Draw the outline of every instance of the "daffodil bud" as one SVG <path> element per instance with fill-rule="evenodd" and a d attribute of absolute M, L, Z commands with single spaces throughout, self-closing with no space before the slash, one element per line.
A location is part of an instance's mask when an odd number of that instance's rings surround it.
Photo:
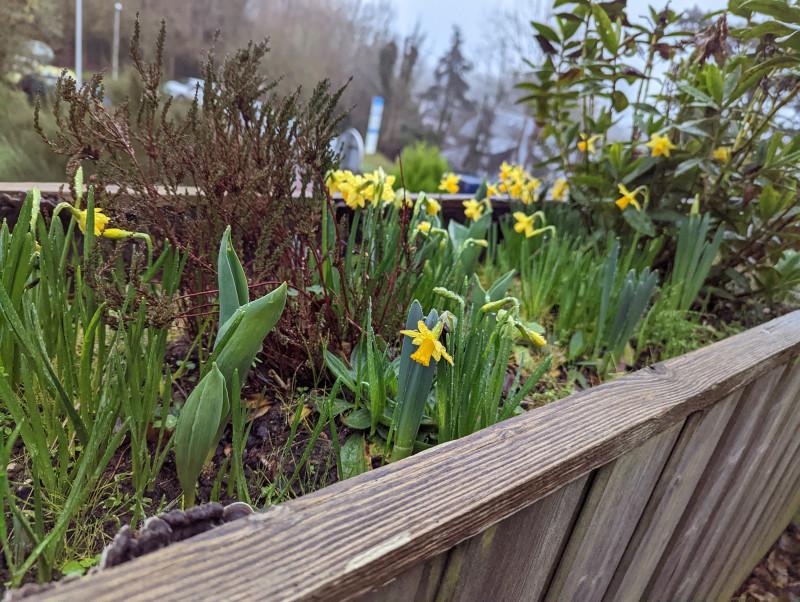
<path fill-rule="evenodd" d="M 535 346 L 542 347 L 546 345 L 546 339 L 541 335 L 526 327 L 523 324 L 517 323 L 515 325 L 522 335 L 524 339 Z"/>
<path fill-rule="evenodd" d="M 454 301 L 463 307 L 465 303 L 464 298 L 452 291 L 448 289 L 441 287 L 435 287 L 433 290 L 434 293 L 439 295 L 443 297 Z"/>
<path fill-rule="evenodd" d="M 509 303 L 513 303 L 515 299 L 511 297 L 507 297 L 497 301 L 484 304 L 481 308 L 481 312 L 486 313 L 492 313 L 496 312 L 502 308 Z"/>

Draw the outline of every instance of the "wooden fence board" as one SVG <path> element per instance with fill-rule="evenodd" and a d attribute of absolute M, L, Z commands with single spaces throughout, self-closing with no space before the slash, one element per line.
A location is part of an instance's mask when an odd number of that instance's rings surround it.
<path fill-rule="evenodd" d="M 729 600 L 737 588 L 747 577 L 773 544 L 781 535 L 800 509 L 800 470 L 795 466 L 793 471 L 797 476 L 787 489 L 784 496 L 771 501 L 768 512 L 762 525 L 763 531 L 753 538 L 748 539 L 746 548 L 740 562 L 717 585 L 715 598 Z M 799 447 L 795 453 L 800 453 Z"/>
<path fill-rule="evenodd" d="M 76 583 L 67 583 L 41 598 L 130 599 L 164 599 L 256 597 L 262 599 L 343 598 L 364 593 L 493 525 L 579 477 L 610 462 L 684 420 L 690 414 L 708 406 L 796 355 L 800 346 L 800 312 L 795 312 L 742 334 L 514 418 L 470 436 L 278 506 Z"/>
<path fill-rule="evenodd" d="M 751 446 L 751 441 L 763 419 L 775 405 L 771 403 L 772 395 L 783 375 L 787 373 L 787 366 L 781 366 L 747 387 L 715 451 L 707 465 L 703 475 L 645 593 L 645 599 L 683 599 L 692 597 L 700 572 L 709 569 L 702 561 L 712 549 L 705 543 L 713 536 L 717 508 L 728 498 L 732 483 L 739 479 L 739 467 L 745 455 Z"/>
<path fill-rule="evenodd" d="M 597 600 L 605 592 L 653 490 L 683 425 L 678 424 L 600 469 L 591 484 L 587 499 L 582 508 L 545 599 L 549 601 L 562 600 Z"/>
<path fill-rule="evenodd" d="M 642 599 L 650 577 L 670 539 L 674 529 L 684 510 L 742 394 L 740 389 L 705 411 L 696 412 L 688 418 L 628 546 L 604 598 L 609 601 Z"/>
<path fill-rule="evenodd" d="M 791 501 L 798 493 L 798 480 L 800 476 L 800 405 L 794 405 L 794 413 L 781 428 L 779 440 L 773 449 L 780 448 L 779 453 L 770 454 L 763 463 L 764 471 L 769 477 L 770 481 L 766 487 L 759 489 L 757 484 L 746 491 L 746 496 L 739 505 L 740 522 L 732 526 L 720 544 L 720 549 L 727 550 L 722 567 L 709 590 L 709 597 L 717 598 L 735 590 L 785 528 L 800 505 L 800 500 Z"/>
<path fill-rule="evenodd" d="M 418 564 L 384 585 L 356 598 L 357 602 L 402 602 L 406 601 L 425 602 L 434 602 L 447 560 L 452 550 L 439 554 L 428 560 Z"/>
<path fill-rule="evenodd" d="M 706 600 L 717 580 L 730 578 L 722 569 L 729 556 L 730 544 L 726 545 L 726 536 L 733 534 L 747 535 L 743 528 L 751 510 L 747 502 L 747 496 L 752 492 L 766 493 L 771 490 L 771 472 L 765 461 L 767 452 L 777 448 L 777 456 L 774 460 L 777 464 L 785 449 L 785 444 L 779 439 L 786 434 L 787 419 L 795 405 L 797 392 L 800 388 L 800 370 L 790 365 L 783 374 L 777 386 L 769 396 L 765 411 L 751 415 L 750 421 L 755 424 L 723 497 L 718 501 L 710 522 L 701 540 L 697 542 L 695 560 L 690 571 L 684 576 L 682 588 L 678 591 L 681 598 L 687 596 Z"/>
<path fill-rule="evenodd" d="M 436 597 L 436 601 L 469 600 L 535 600 L 540 599 L 552 575 L 582 503 L 589 475 L 585 475 L 559 489 L 525 509 L 451 549 L 445 574 Z"/>

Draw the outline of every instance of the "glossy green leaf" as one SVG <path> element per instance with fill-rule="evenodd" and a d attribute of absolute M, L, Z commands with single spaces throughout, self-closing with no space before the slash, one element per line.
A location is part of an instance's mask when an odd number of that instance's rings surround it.
<path fill-rule="evenodd" d="M 249 300 L 247 281 L 241 263 L 231 245 L 230 237 L 231 229 L 228 225 L 221 240 L 218 257 L 219 316 L 219 324 L 225 324 L 236 311 Z"/>
<path fill-rule="evenodd" d="M 369 470 L 369 459 L 366 454 L 366 443 L 363 433 L 357 433 L 350 436 L 341 448 L 340 453 L 341 457 L 340 476 L 340 480 L 345 480 L 363 473 Z"/>
<path fill-rule="evenodd" d="M 619 43 L 615 34 L 611 20 L 605 10 L 599 4 L 592 4 L 592 13 L 594 17 L 598 34 L 605 48 L 613 55 L 617 54 Z"/>
<path fill-rule="evenodd" d="M 240 377 L 244 382 L 257 353 L 261 350 L 265 338 L 277 322 L 281 315 L 285 306 L 287 294 L 287 284 L 283 283 L 280 287 L 260 298 L 240 307 L 220 329 L 218 340 L 222 341 L 227 331 L 238 318 L 241 322 L 230 338 L 219 351 L 216 360 L 218 366 L 225 378 L 227 383 L 231 384 L 234 371 L 238 370 Z"/>
<path fill-rule="evenodd" d="M 183 490 L 187 506 L 192 506 L 194 502 L 194 491 L 196 483 L 211 448 L 216 445 L 216 436 L 221 422 L 229 406 L 229 400 L 225 378 L 215 362 L 210 370 L 188 397 L 180 413 L 175 430 L 175 458 L 179 481 Z"/>

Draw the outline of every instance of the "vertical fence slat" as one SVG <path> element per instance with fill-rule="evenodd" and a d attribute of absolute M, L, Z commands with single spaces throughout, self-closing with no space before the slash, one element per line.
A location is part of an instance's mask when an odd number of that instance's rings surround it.
<path fill-rule="evenodd" d="M 765 411 L 750 417 L 756 423 L 733 477 L 729 482 L 727 492 L 718 502 L 704 536 L 697 546 L 697 561 L 684 576 L 680 597 L 706 599 L 717 580 L 730 580 L 730 575 L 723 572 L 723 566 L 728 558 L 729 547 L 724 544 L 725 538 L 732 533 L 743 537 L 743 524 L 749 517 L 749 510 L 746 499 L 750 492 L 769 493 L 772 474 L 764 461 L 768 451 L 778 446 L 778 461 L 785 447 L 779 440 L 785 433 L 786 421 L 791 414 L 800 384 L 800 368 L 788 365 L 777 386 L 772 393 Z"/>
<path fill-rule="evenodd" d="M 403 602 L 407 601 L 424 602 L 433 602 L 435 598 L 450 551 L 441 553 L 426 561 L 420 563 L 409 569 L 398 577 L 375 589 L 354 599 L 358 602 Z"/>
<path fill-rule="evenodd" d="M 550 600 L 598 600 L 606 590 L 666 462 L 683 425 L 682 421 L 638 447 L 598 470 L 589 491 L 545 599 Z"/>
<path fill-rule="evenodd" d="M 788 501 L 796 493 L 795 484 L 800 474 L 800 403 L 798 399 L 799 384 L 793 390 L 787 389 L 785 402 L 789 408 L 788 415 L 777 419 L 776 432 L 764 434 L 754 454 L 760 456 L 760 474 L 764 475 L 761 483 L 752 483 L 738 500 L 727 531 L 723 535 L 718 548 L 728 550 L 717 576 L 709 588 L 699 588 L 699 593 L 708 590 L 710 597 L 716 597 L 726 590 L 734 591 L 775 539 L 770 534 L 776 529 L 783 530 L 786 525 L 780 516 L 787 504 L 791 512 L 792 504 Z M 800 373 L 800 366 L 794 366 L 795 379 Z"/>
<path fill-rule="evenodd" d="M 730 574 L 730 579 L 719 584 L 719 590 L 718 598 L 730 599 L 735 591 L 782 533 L 790 523 L 800 507 L 800 467 L 796 464 L 791 466 L 791 472 L 794 477 L 793 481 L 784 473 L 788 485 L 782 497 L 776 497 L 770 501 L 764 515 L 765 520 L 761 527 L 763 530 L 747 542 L 747 547 L 740 556 L 741 562 Z M 794 449 L 795 458 L 800 452 L 800 446 Z"/>
<path fill-rule="evenodd" d="M 589 476 L 585 475 L 568 484 L 525 509 L 493 526 L 482 534 L 468 539 L 451 550 L 444 576 L 436 597 L 436 601 L 467 600 L 534 600 L 540 598 L 554 570 L 581 505 Z M 508 579 L 508 575 L 514 575 L 515 579 Z"/>
<path fill-rule="evenodd" d="M 707 410 L 694 413 L 688 418 L 639 522 L 604 598 L 611 601 L 641 599 L 650 577 L 668 543 L 673 531 L 689 500 L 742 394 L 741 390 L 730 395 Z"/>
<path fill-rule="evenodd" d="M 708 561 L 717 551 L 705 545 L 715 532 L 717 518 L 717 510 L 725 500 L 730 500 L 731 489 L 741 477 L 740 468 L 751 446 L 752 439 L 766 418 L 774 415 L 774 393 L 782 378 L 788 371 L 785 365 L 777 368 L 748 385 L 695 490 L 644 595 L 645 599 L 671 599 L 692 597 L 701 572 L 711 570 Z"/>

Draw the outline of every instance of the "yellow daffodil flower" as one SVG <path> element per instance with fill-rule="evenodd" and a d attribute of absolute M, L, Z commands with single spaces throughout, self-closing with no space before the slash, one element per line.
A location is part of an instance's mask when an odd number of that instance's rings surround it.
<path fill-rule="evenodd" d="M 642 210 L 635 198 L 640 189 L 638 188 L 631 193 L 622 183 L 618 185 L 619 192 L 622 196 L 614 202 L 621 210 L 625 210 L 628 205 L 631 204 L 638 210 Z"/>
<path fill-rule="evenodd" d="M 553 200 L 557 201 L 566 202 L 569 192 L 569 186 L 567 182 L 564 178 L 557 178 L 554 183 L 552 190 L 552 196 Z"/>
<path fill-rule="evenodd" d="M 536 214 L 529 216 L 522 212 L 513 212 L 513 216 L 517 222 L 514 225 L 514 230 L 518 233 L 525 233 L 526 238 L 529 238 L 535 235 L 534 224 Z"/>
<path fill-rule="evenodd" d="M 499 196 L 499 192 L 497 186 L 495 185 L 489 185 L 487 188 L 487 193 L 486 198 L 489 199 L 493 196 Z M 500 185 L 503 186 L 502 182 Z"/>
<path fill-rule="evenodd" d="M 462 176 L 457 176 L 451 172 L 451 173 L 444 174 L 438 188 L 440 190 L 446 191 L 450 194 L 456 194 L 459 189 L 458 183 Z"/>
<path fill-rule="evenodd" d="M 442 357 L 453 366 L 453 361 L 447 352 L 445 346 L 438 340 L 442 330 L 443 323 L 439 321 L 432 331 L 428 329 L 423 321 L 418 321 L 418 330 L 404 330 L 400 333 L 407 336 L 413 337 L 412 343 L 420 348 L 415 353 L 411 355 L 411 359 L 424 366 L 428 367 L 432 356 L 438 363 Z"/>
<path fill-rule="evenodd" d="M 340 182 L 338 187 L 347 206 L 354 210 L 359 207 L 364 209 L 366 202 L 366 197 L 364 193 L 365 183 L 363 177 L 359 175 Z"/>
<path fill-rule="evenodd" d="M 94 232 L 95 236 L 100 236 L 110 220 L 109 216 L 104 215 L 101 208 L 94 208 Z M 78 226 L 82 233 L 86 234 L 87 216 L 87 210 L 78 210 L 70 207 L 69 210 L 76 221 Z"/>
<path fill-rule="evenodd" d="M 577 144 L 578 148 L 581 152 L 587 152 L 588 149 L 589 154 L 593 154 L 597 152 L 594 143 L 602 137 L 599 135 L 594 135 L 588 138 L 586 134 L 580 133 L 580 140 Z"/>
<path fill-rule="evenodd" d="M 654 157 L 661 156 L 669 157 L 671 150 L 677 147 L 666 137 L 653 134 L 650 142 L 646 143 L 646 146 L 652 149 L 651 155 Z"/>
<path fill-rule="evenodd" d="M 501 164 L 499 176 L 501 180 L 505 181 L 509 179 L 513 168 L 507 161 L 503 161 L 503 163 Z"/>
<path fill-rule="evenodd" d="M 426 202 L 425 209 L 428 214 L 432 216 L 436 216 L 441 209 L 441 205 L 435 200 L 427 197 Z"/>
<path fill-rule="evenodd" d="M 342 175 L 342 171 L 330 171 L 326 180 L 326 185 L 331 195 L 339 191 L 338 185 Z"/>
<path fill-rule="evenodd" d="M 730 154 L 729 148 L 720 146 L 713 152 L 713 158 L 724 162 L 728 162 Z"/>
<path fill-rule="evenodd" d="M 428 221 L 423 221 L 418 224 L 416 228 L 421 231 L 426 233 L 430 233 L 429 232 L 431 228 L 431 223 Z"/>
<path fill-rule="evenodd" d="M 464 212 L 466 217 L 474 220 L 478 220 L 481 216 L 483 212 L 483 205 L 475 199 L 469 199 L 471 200 L 461 202 L 465 208 Z"/>

